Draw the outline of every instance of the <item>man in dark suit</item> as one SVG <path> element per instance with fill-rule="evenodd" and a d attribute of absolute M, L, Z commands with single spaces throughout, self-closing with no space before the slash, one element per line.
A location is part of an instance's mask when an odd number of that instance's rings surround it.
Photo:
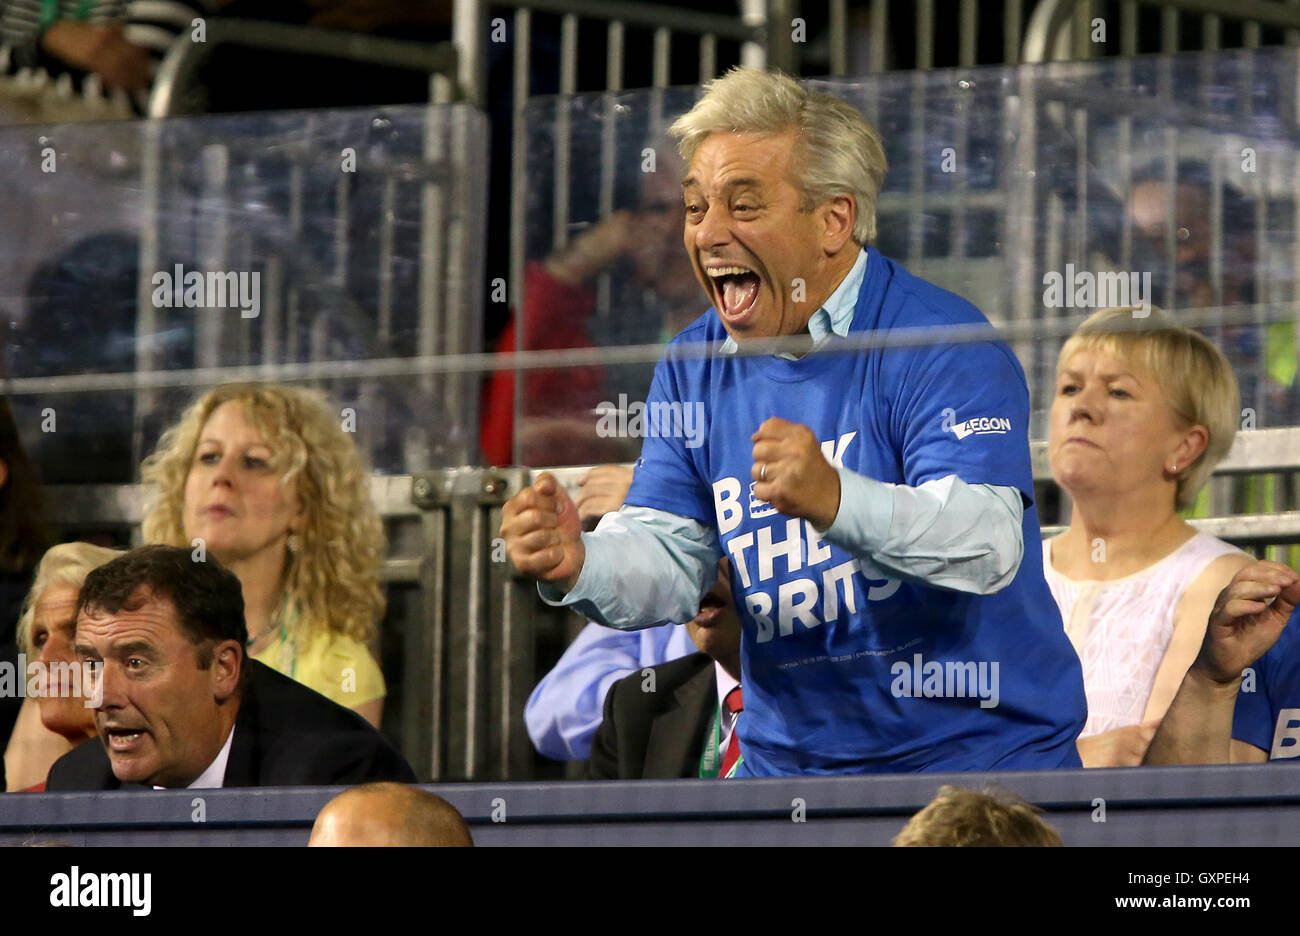
<path fill-rule="evenodd" d="M 739 752 L 734 732 L 740 715 L 740 621 L 731 600 L 729 567 L 725 558 L 719 562 L 719 579 L 701 602 L 700 613 L 685 626 L 700 653 L 642 670 L 615 683 L 606 696 L 603 722 L 593 738 L 587 773 L 591 779 L 660 779 L 728 776 Z"/>
<path fill-rule="evenodd" d="M 78 660 L 95 664 L 103 695 L 95 716 L 100 743 L 85 743 L 58 760 L 50 770 L 46 791 L 245 786 L 348 784 L 376 780 L 416 781 L 408 763 L 362 717 L 248 657 L 240 580 L 212 559 L 193 561 L 189 550 L 151 545 L 132 551 L 90 573 L 81 592 L 77 613 L 76 648 Z"/>

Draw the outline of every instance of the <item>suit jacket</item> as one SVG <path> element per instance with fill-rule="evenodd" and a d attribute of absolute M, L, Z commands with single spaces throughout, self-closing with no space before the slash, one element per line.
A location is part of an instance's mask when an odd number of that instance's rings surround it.
<path fill-rule="evenodd" d="M 401 754 L 359 714 L 344 707 L 255 660 L 245 660 L 251 670 L 236 719 L 223 787 L 357 784 L 385 780 L 416 782 L 416 776 Z M 114 776 L 104 744 L 99 739 L 83 743 L 53 764 L 46 784 L 46 791 L 144 789 L 143 785 L 121 782 Z"/>
<path fill-rule="evenodd" d="M 587 768 L 590 779 L 665 779 L 698 777 L 699 763 L 718 703 L 714 661 L 702 652 L 687 657 L 654 666 L 655 692 L 643 692 L 644 675 L 639 671 L 613 684 L 604 701 L 604 720 L 594 736 Z"/>

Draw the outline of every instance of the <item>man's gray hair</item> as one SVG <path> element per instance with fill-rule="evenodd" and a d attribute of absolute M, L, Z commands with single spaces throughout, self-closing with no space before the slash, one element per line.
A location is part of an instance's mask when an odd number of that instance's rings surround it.
<path fill-rule="evenodd" d="M 808 90 L 785 74 L 739 66 L 705 85 L 705 94 L 690 111 L 677 119 L 668 130 L 688 164 L 705 138 L 716 132 L 761 133 L 797 133 L 794 167 L 799 176 L 791 181 L 802 191 L 801 210 L 809 211 L 835 197 L 850 194 L 857 202 L 853 238 L 860 245 L 870 244 L 876 236 L 875 203 L 889 166 L 879 134 L 858 110 L 840 98 Z"/>

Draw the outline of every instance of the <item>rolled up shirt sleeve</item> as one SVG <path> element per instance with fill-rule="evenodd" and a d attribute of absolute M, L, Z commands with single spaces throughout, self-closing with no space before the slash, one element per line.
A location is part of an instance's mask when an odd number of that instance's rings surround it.
<path fill-rule="evenodd" d="M 981 595 L 996 593 L 1014 580 L 1024 554 L 1022 494 L 1016 487 L 987 484 L 967 484 L 954 474 L 914 486 L 884 483 L 844 468 L 838 468 L 841 485 L 840 508 L 832 525 L 822 537 L 891 577 Z"/>
<path fill-rule="evenodd" d="M 587 558 L 574 588 L 567 595 L 554 585 L 539 583 L 539 594 L 547 604 L 570 608 L 605 626 L 629 631 L 668 622 L 685 623 L 698 615 L 700 601 L 716 579 L 716 563 L 722 555 L 715 530 L 689 518 L 651 508 L 625 505 L 619 512 L 606 514 L 593 532 L 582 534 Z"/>

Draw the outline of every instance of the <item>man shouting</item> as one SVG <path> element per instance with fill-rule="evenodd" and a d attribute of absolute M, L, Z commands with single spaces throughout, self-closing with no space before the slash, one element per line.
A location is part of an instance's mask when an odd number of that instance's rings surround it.
<path fill-rule="evenodd" d="M 970 303 L 912 276 L 873 249 L 876 198 L 888 167 L 879 136 L 854 107 L 779 75 L 738 68 L 708 86 L 706 95 L 670 128 L 686 161 L 684 244 L 713 308 L 674 339 L 656 371 L 646 411 L 664 413 L 702 407 L 707 429 L 702 444 L 662 425 L 646 439 L 625 506 L 582 535 L 572 503 L 549 474 L 506 504 L 501 531 L 515 567 L 539 580 L 542 597 L 621 630 L 694 618 L 721 555 L 731 559 L 733 593 L 741 613 L 744 701 L 738 776 L 1081 766 L 1075 746 L 1086 710 L 1081 670 L 1043 577 L 1027 440 L 1028 396 L 1023 370 L 985 318 Z M 863 339 L 900 329 L 931 329 L 927 342 L 863 349 Z M 944 331 L 956 325 L 981 340 L 945 344 Z M 718 348 L 712 357 L 680 352 L 702 344 Z M 772 337 L 784 339 L 779 348 L 744 346 Z"/>

